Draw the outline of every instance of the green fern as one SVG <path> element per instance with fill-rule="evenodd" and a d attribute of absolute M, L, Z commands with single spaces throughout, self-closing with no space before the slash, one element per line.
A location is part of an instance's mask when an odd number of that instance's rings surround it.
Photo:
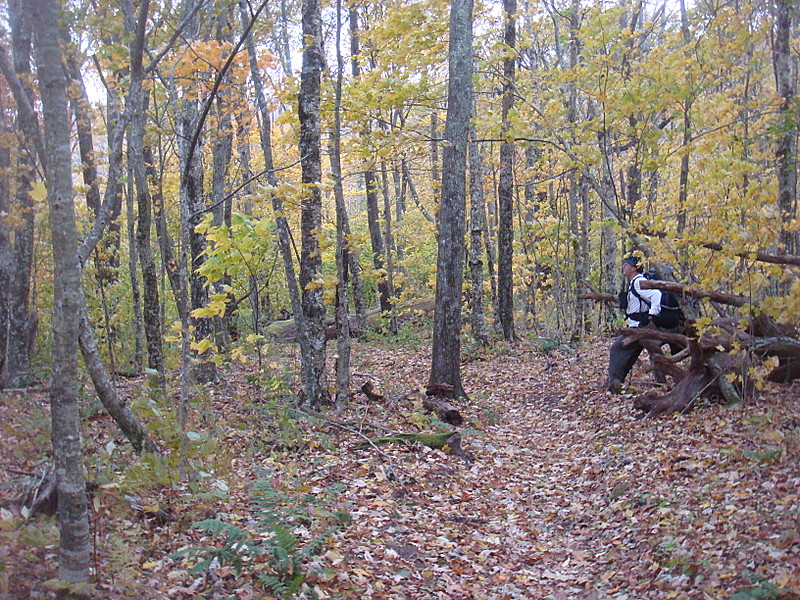
<path fill-rule="evenodd" d="M 136 561 L 131 552 L 129 543 L 125 539 L 113 534 L 108 537 L 105 552 L 107 558 L 112 581 L 115 583 L 125 584 L 136 579 L 132 568 Z"/>
<path fill-rule="evenodd" d="M 318 505 L 331 503 L 341 491 L 341 487 L 332 488 L 320 497 L 307 494 L 298 499 L 274 489 L 268 481 L 259 481 L 254 486 L 252 494 L 253 500 L 252 504 L 258 535 L 254 536 L 242 527 L 216 519 L 209 519 L 196 523 L 194 527 L 220 542 L 215 546 L 200 546 L 184 549 L 170 555 L 198 561 L 191 567 L 191 573 L 195 574 L 209 569 L 215 564 L 233 566 L 238 576 L 248 567 L 268 570 L 254 574 L 274 594 L 285 599 L 293 598 L 303 586 L 305 579 L 303 562 L 321 554 L 329 537 L 349 522 L 350 514 L 342 509 L 332 512 Z M 294 531 L 299 522 L 311 530 L 318 530 L 311 540 L 305 543 Z M 263 558 L 257 562 L 253 558 Z"/>

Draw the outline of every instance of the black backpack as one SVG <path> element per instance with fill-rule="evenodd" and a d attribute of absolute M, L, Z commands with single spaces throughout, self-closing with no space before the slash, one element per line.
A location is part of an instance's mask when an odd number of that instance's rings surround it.
<path fill-rule="evenodd" d="M 685 318 L 677 297 L 674 292 L 666 290 L 661 290 L 661 312 L 651 318 L 653 323 L 659 328 L 664 329 L 672 329 L 678 327 Z M 649 306 L 651 304 L 639 294 L 633 286 L 631 281 L 630 288 L 631 292 L 643 303 Z M 647 280 L 659 280 L 654 272 L 648 271 L 644 276 Z M 627 297 L 625 302 L 627 305 Z M 626 298 L 628 293 L 625 293 Z"/>

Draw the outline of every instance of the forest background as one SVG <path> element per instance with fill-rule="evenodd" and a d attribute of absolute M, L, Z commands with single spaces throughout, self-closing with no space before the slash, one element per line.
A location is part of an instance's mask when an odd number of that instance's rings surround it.
<path fill-rule="evenodd" d="M 26 2 L 4 1 L 0 91 L 0 266 L 2 388 L 14 390 L 51 380 L 53 455 L 60 502 L 61 550 L 59 578 L 73 586 L 89 580 L 89 530 L 80 441 L 80 352 L 95 393 L 140 457 L 132 466 L 193 482 L 199 470 L 190 457 L 203 451 L 191 416 L 201 390 L 252 364 L 264 395 L 288 394 L 299 409 L 344 408 L 351 399 L 350 336 L 403 339 L 419 334 L 433 348 L 427 384 L 452 386 L 449 396 L 466 397 L 460 374 L 462 354 L 481 354 L 527 338 L 577 346 L 620 325 L 613 307 L 579 300 L 581 293 L 617 294 L 620 258 L 634 251 L 678 283 L 744 299 L 736 307 L 693 302 L 694 324 L 701 329 L 722 316 L 739 323 L 757 312 L 789 329 L 800 321 L 797 200 L 797 5 L 793 2 L 601 2 L 485 3 L 428 1 L 357 3 L 217 1 Z M 147 393 L 132 403 L 117 391 L 121 377 L 146 377 Z M 301 358 L 276 358 L 275 336 L 297 341 Z M 337 339 L 335 355 L 326 357 L 326 336 Z M 753 366 L 756 379 L 778 363 Z"/>

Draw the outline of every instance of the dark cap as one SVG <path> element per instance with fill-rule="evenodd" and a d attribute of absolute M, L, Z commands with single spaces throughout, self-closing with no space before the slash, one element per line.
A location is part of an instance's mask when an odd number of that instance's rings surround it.
<path fill-rule="evenodd" d="M 628 256 L 624 258 L 623 257 L 622 263 L 626 263 L 638 269 L 639 267 L 639 263 L 640 261 L 638 257 L 631 255 Z"/>

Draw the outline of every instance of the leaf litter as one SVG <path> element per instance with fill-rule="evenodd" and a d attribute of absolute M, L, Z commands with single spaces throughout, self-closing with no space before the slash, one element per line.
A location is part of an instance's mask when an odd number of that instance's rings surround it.
<path fill-rule="evenodd" d="M 534 344 L 520 343 L 463 363 L 463 381 L 470 398 L 454 402 L 465 419 L 461 442 L 474 461 L 425 447 L 398 445 L 361 448 L 364 437 L 448 427 L 425 414 L 409 393 L 425 387 L 430 358 L 426 351 L 364 342 L 353 346 L 353 389 L 348 407 L 319 415 L 300 415 L 286 421 L 293 432 L 276 442 L 278 426 L 253 409 L 261 393 L 247 379 L 248 371 L 231 372 L 226 383 L 211 392 L 209 413 L 191 425 L 200 434 L 213 423 L 222 428 L 217 459 L 230 461 L 217 477 L 227 492 L 216 497 L 190 495 L 182 482 L 159 489 L 161 503 L 172 499 L 177 521 L 159 524 L 136 518 L 124 504 L 111 502 L 117 491 L 109 485 L 94 517 L 98 587 L 107 598 L 271 598 L 252 571 L 258 566 L 252 561 L 240 572 L 219 562 L 201 574 L 190 574 L 190 564 L 172 554 L 178 549 L 210 543 L 192 524 L 214 516 L 257 534 L 250 498 L 255 480 L 268 480 L 276 491 L 320 497 L 336 483 L 335 503 L 349 511 L 351 521 L 331 535 L 319 552 L 304 563 L 306 585 L 297 597 L 401 599 L 600 599 L 637 600 L 669 598 L 797 598 L 800 576 L 800 385 L 774 386 L 742 406 L 704 406 L 686 414 L 644 420 L 633 408 L 630 395 L 613 396 L 601 390 L 606 363 L 605 342 L 573 352 L 539 352 Z M 32 545 L 4 530 L 5 592 L 10 597 L 51 597 L 40 582 L 55 576 L 55 545 Z M 5 428 L 2 466 L 24 472 L 43 458 L 12 450 L 14 432 Z M 115 439 L 114 427 L 104 418 L 86 421 L 87 454 Z M 376 404 L 357 391 L 365 376 L 381 384 L 386 399 Z M 16 420 L 19 399 L 3 395 L 0 410 L 5 423 Z M 298 521 L 293 533 L 299 541 L 313 536 L 310 525 Z M 13 498 L 12 486 L 2 489 L 5 504 Z"/>

